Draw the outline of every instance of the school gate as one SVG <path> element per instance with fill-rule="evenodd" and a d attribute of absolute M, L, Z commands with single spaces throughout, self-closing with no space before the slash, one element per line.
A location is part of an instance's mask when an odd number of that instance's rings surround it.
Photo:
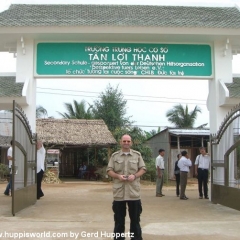
<path fill-rule="evenodd" d="M 11 109 L 11 101 L 16 98 L 29 119 L 33 132 L 35 132 L 36 84 L 36 78 L 84 78 L 86 82 L 88 77 L 103 78 L 145 78 L 166 79 L 187 79 L 191 81 L 195 79 L 203 79 L 209 81 L 209 93 L 207 103 L 209 114 L 210 132 L 213 134 L 217 132 L 224 118 L 234 105 L 239 104 L 239 85 L 237 80 L 234 89 L 229 86 L 233 83 L 232 68 L 232 55 L 240 53 L 240 13 L 238 7 L 232 4 L 228 6 L 171 6 L 117 5 L 82 5 L 66 4 L 62 5 L 20 4 L 12 4 L 9 8 L 0 13 L 0 52 L 13 52 L 17 59 L 15 76 L 8 73 L 2 73 L 1 82 L 8 83 L 14 80 L 16 86 L 20 83 L 24 83 L 20 97 L 15 95 L 14 91 L 10 91 L 1 93 L 0 103 L 1 109 Z M 215 171 L 214 179 L 219 182 L 223 181 L 221 171 Z M 229 170 L 229 182 L 235 182 L 232 165 Z M 229 162 L 234 161 L 232 153 Z M 225 144 L 230 144 L 225 138 Z"/>
<path fill-rule="evenodd" d="M 12 215 L 14 216 L 19 211 L 29 206 L 33 205 L 36 201 L 37 194 L 36 181 L 36 135 L 32 134 L 31 128 L 25 115 L 20 106 L 13 100 L 13 134 L 12 139 L 13 143 L 12 147 L 13 151 L 12 170 L 12 208 Z"/>
<path fill-rule="evenodd" d="M 239 183 L 240 175 L 240 137 L 239 139 L 240 131 L 240 103 L 226 116 L 217 133 L 211 135 L 211 163 L 212 167 L 211 172 L 211 198 L 213 203 L 218 203 L 235 209 L 240 210 L 240 196 L 239 192 L 240 182 Z M 231 177 L 229 177 L 233 175 L 236 181 L 231 181 Z"/>

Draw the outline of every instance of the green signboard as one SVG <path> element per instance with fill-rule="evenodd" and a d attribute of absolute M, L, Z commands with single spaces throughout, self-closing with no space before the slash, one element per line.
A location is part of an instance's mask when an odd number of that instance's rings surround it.
<path fill-rule="evenodd" d="M 212 77 L 212 68 L 211 49 L 210 45 L 176 44 L 151 44 L 129 43 L 38 43 L 36 51 L 36 75 L 39 76 L 99 76 L 109 77 L 114 76 L 133 77 L 131 76 L 144 77 L 205 77 Z"/>

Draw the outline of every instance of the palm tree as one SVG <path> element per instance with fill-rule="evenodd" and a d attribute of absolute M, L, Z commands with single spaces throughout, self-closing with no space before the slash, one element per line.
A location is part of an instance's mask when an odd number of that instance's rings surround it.
<path fill-rule="evenodd" d="M 197 113 L 201 113 L 201 109 L 197 106 L 195 106 L 194 110 L 189 112 L 189 110 L 187 104 L 184 110 L 184 107 L 180 104 L 174 106 L 173 109 L 167 111 L 166 116 L 167 118 L 168 116 L 168 121 L 169 121 L 175 125 L 175 127 L 180 128 L 193 128 L 193 126 L 197 117 Z"/>
<path fill-rule="evenodd" d="M 82 102 L 78 102 L 75 100 L 73 100 L 73 105 L 70 103 L 64 103 L 65 107 L 67 111 L 66 113 L 62 113 L 58 112 L 63 118 L 68 119 L 93 119 L 94 117 L 93 113 L 92 112 L 92 107 L 90 104 L 89 107 L 86 111 L 86 104 L 84 100 L 80 101 Z"/>
<path fill-rule="evenodd" d="M 40 105 L 36 107 L 36 118 L 44 118 L 48 116 L 47 110 L 43 107 Z"/>
<path fill-rule="evenodd" d="M 145 131 L 144 130 L 146 137 L 146 139 L 150 138 L 155 135 L 161 131 L 160 127 L 158 127 L 158 130 L 153 129 L 150 131 L 149 132 Z"/>

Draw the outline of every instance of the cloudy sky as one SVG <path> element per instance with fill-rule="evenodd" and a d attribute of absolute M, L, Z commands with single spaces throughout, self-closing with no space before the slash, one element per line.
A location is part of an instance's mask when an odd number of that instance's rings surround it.
<path fill-rule="evenodd" d="M 180 103 L 184 105 L 188 104 L 189 108 L 192 109 L 197 105 L 202 109 L 202 114 L 200 114 L 195 125 L 196 126 L 209 122 L 209 114 L 206 105 L 206 101 L 208 94 L 208 80 L 185 80 L 181 79 L 177 80 L 135 79 L 81 79 L 37 79 L 37 104 L 42 106 L 47 109 L 48 115 L 56 118 L 60 118 L 56 111 L 65 112 L 64 102 L 72 103 L 74 99 L 78 101 L 84 100 L 91 104 L 96 100 L 100 92 L 104 91 L 107 85 L 118 86 L 127 101 L 127 115 L 131 116 L 136 125 L 142 127 L 146 130 L 157 129 L 157 126 L 165 126 L 170 125 L 166 117 L 166 112 L 175 105 Z M 12 3 L 68 3 L 73 3 L 124 4 L 139 4 L 139 1 L 131 0 L 126 1 L 122 0 L 116 1 L 101 0 L 97 1 L 90 0 L 86 1 L 56 1 L 52 0 L 44 1 L 24 0 L 26 1 L 13 0 Z M 0 53 L 0 72 L 15 72 L 15 60 L 11 54 Z M 240 2 L 240 1 L 229 1 L 225 0 L 211 1 L 192 1 L 167 1 L 168 4 L 175 4 L 180 2 L 185 5 L 229 5 Z M 240 58 L 234 55 L 233 62 L 233 73 L 240 73 L 239 66 Z M 0 0 L 0 9 L 7 6 L 11 1 Z M 151 0 L 146 3 L 156 5 L 164 1 L 159 1 Z"/>

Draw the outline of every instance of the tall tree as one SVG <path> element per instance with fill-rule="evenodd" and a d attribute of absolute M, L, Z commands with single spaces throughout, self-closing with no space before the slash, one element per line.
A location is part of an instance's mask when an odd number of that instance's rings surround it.
<path fill-rule="evenodd" d="M 100 94 L 99 98 L 101 99 L 95 101 L 93 107 L 93 112 L 96 118 L 99 119 L 103 119 L 110 131 L 114 131 L 117 127 L 123 127 L 132 123 L 129 119 L 131 117 L 126 117 L 126 106 L 127 102 L 124 98 L 122 92 L 118 89 L 118 85 L 116 88 L 113 87 L 109 84 L 106 89 L 105 92 L 100 93 Z"/>
<path fill-rule="evenodd" d="M 175 127 L 180 128 L 193 128 L 194 124 L 196 120 L 198 112 L 199 113 L 201 113 L 201 109 L 197 106 L 196 105 L 193 111 L 189 111 L 187 104 L 185 108 L 180 104 L 174 106 L 173 109 L 167 111 L 166 116 L 167 118 L 168 116 L 168 121 L 169 121 L 175 125 Z"/>
<path fill-rule="evenodd" d="M 43 107 L 40 105 L 36 107 L 36 118 L 46 118 L 48 115 L 47 110 Z"/>
<path fill-rule="evenodd" d="M 67 111 L 66 113 L 62 113 L 58 112 L 63 118 L 68 119 L 93 119 L 94 117 L 93 113 L 92 112 L 92 107 L 90 104 L 87 110 L 86 108 L 86 104 L 84 100 L 80 101 L 82 102 L 78 102 L 75 100 L 73 100 L 73 105 L 70 103 L 64 103 L 64 105 Z"/>

